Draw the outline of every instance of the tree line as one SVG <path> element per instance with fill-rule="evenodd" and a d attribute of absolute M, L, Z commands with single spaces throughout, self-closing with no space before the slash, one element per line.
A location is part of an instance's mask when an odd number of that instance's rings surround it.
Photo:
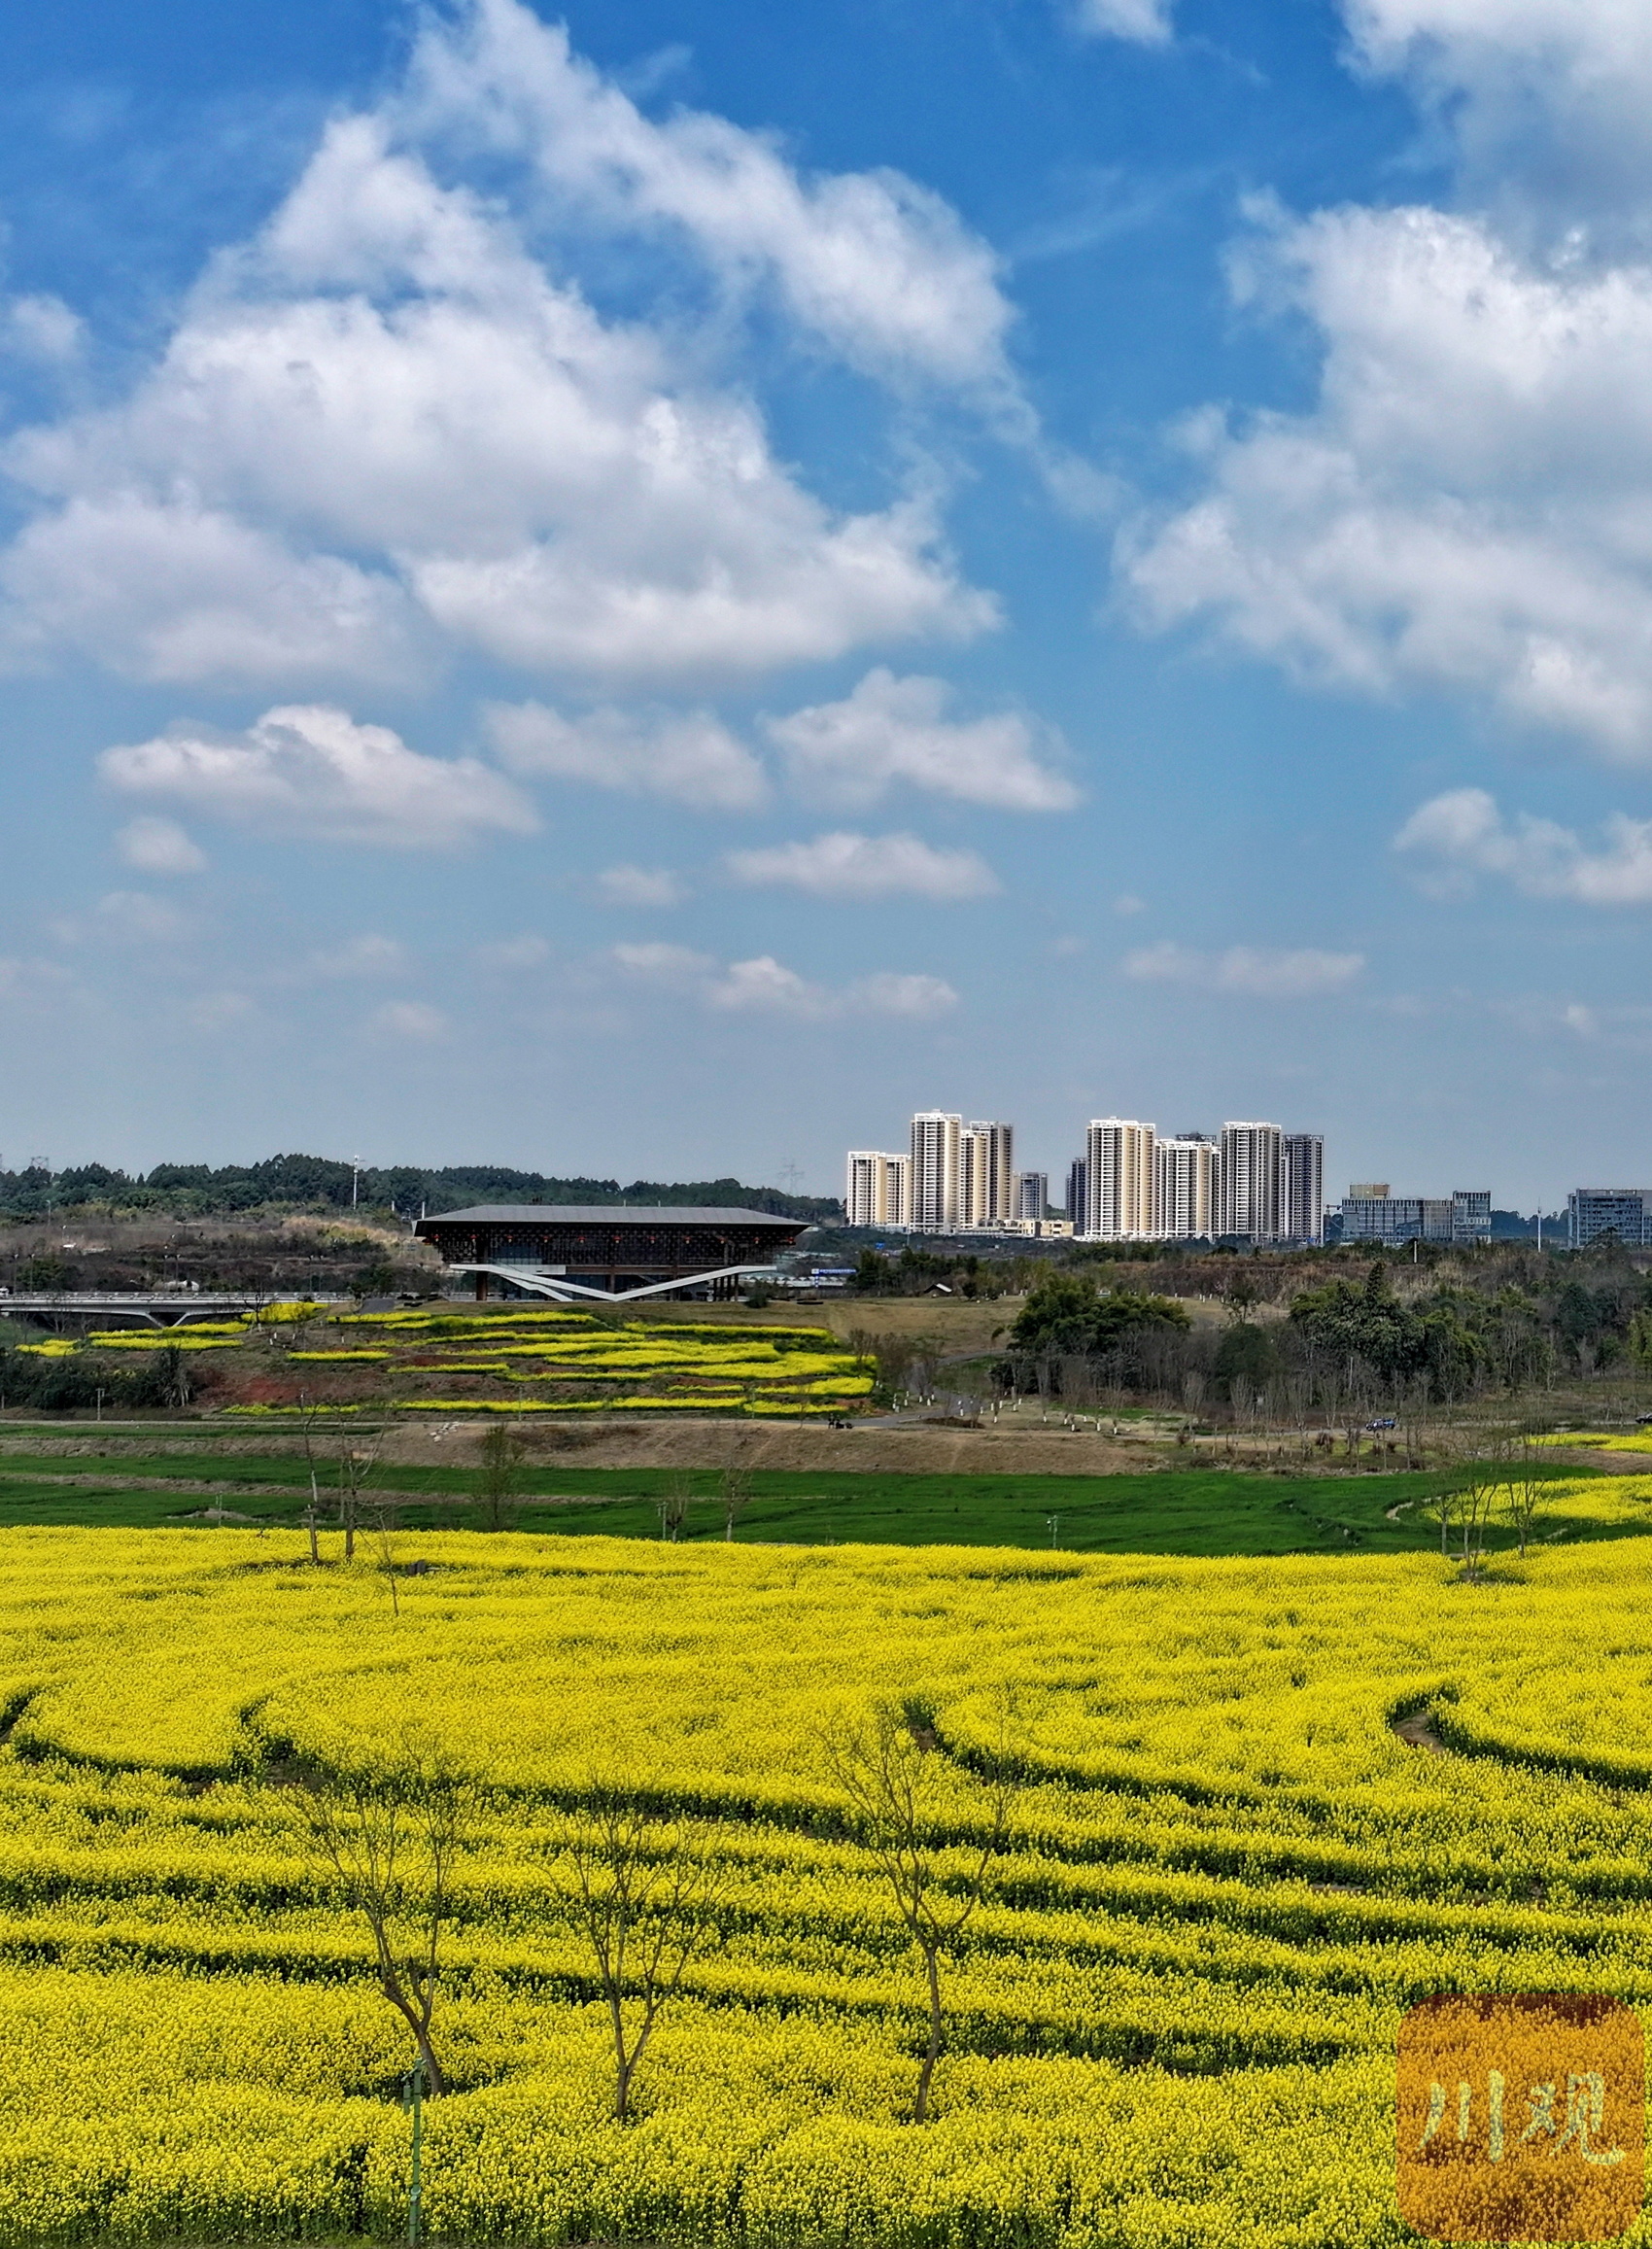
<path fill-rule="evenodd" d="M 560 1177 L 501 1166 L 365 1166 L 293 1153 L 247 1165 L 163 1164 L 133 1174 L 94 1162 L 54 1172 L 43 1164 L 0 1172 L 0 1216 L 28 1220 L 75 1208 L 202 1217 L 260 1210 L 392 1212 L 406 1220 L 488 1201 L 738 1206 L 815 1223 L 841 1217 L 842 1202 L 743 1184 L 731 1177 L 687 1183 Z"/>
<path fill-rule="evenodd" d="M 1281 1318 L 1257 1318 L 1260 1299 L 1240 1265 L 1224 1290 L 1225 1324 L 1195 1327 L 1177 1298 L 1127 1287 L 1109 1288 L 1096 1272 L 1050 1266 L 1036 1282 L 1007 1332 L 994 1376 L 1000 1387 L 1085 1402 L 1101 1388 L 1147 1393 L 1197 1410 L 1204 1405 L 1316 1407 L 1334 1415 L 1343 1405 L 1407 1396 L 1440 1404 L 1493 1392 L 1514 1395 L 1561 1377 L 1585 1378 L 1620 1367 L 1652 1367 L 1652 1279 L 1628 1266 L 1587 1277 L 1560 1263 L 1519 1281 L 1476 1289 L 1454 1277 L 1401 1296 L 1391 1260 L 1376 1258 L 1358 1278 L 1342 1273 L 1294 1294 Z"/>

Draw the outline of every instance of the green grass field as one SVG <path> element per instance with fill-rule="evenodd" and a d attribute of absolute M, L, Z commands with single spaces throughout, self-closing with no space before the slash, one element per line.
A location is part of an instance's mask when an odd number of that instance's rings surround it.
<path fill-rule="evenodd" d="M 1101 1477 L 758 1471 L 735 1536 L 742 1542 L 950 1544 L 1190 1555 L 1418 1550 L 1438 1540 L 1425 1506 L 1448 1479 L 1438 1472 L 1325 1477 L 1170 1470 Z M 214 1505 L 258 1522 L 293 1524 L 308 1497 L 304 1463 L 294 1456 L 215 1456 L 201 1449 L 98 1461 L 94 1455 L 0 1455 L 0 1526 L 38 1524 L 148 1527 L 189 1524 Z M 659 1500 L 680 1479 L 670 1470 L 534 1467 L 521 1471 L 514 1527 L 535 1533 L 659 1538 Z M 367 1512 L 387 1506 L 407 1530 L 476 1526 L 475 1470 L 397 1466 L 380 1470 L 366 1496 Z M 1588 1476 L 1558 1468 L 1556 1505 L 1542 1518 L 1541 1535 L 1584 1539 L 1636 1535 L 1652 1525 L 1635 1510 L 1584 1512 L 1566 1500 Z M 722 1540 L 725 1527 L 715 1470 L 685 1474 L 693 1498 L 682 1536 L 689 1543 Z M 321 1487 L 324 1523 L 337 1503 L 323 1469 Z M 1499 1527 L 1489 1541 L 1496 1548 L 1513 1542 Z"/>

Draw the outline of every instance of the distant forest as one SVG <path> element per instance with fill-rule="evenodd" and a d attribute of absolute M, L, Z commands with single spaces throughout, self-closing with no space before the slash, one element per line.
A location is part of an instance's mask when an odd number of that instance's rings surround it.
<path fill-rule="evenodd" d="M 0 1217 L 24 1220 L 87 1206 L 134 1215 L 149 1212 L 194 1218 L 256 1211 L 391 1211 L 405 1221 L 484 1202 L 518 1202 L 737 1206 L 826 1224 L 842 1216 L 842 1202 L 742 1184 L 732 1177 L 683 1183 L 555 1177 L 501 1166 L 373 1167 L 297 1154 L 282 1155 L 246 1166 L 162 1164 L 138 1176 L 93 1163 L 52 1172 L 41 1166 L 0 1173 Z"/>

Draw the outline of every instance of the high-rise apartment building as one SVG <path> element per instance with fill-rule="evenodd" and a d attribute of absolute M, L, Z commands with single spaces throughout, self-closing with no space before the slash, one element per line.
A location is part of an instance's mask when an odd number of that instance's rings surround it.
<path fill-rule="evenodd" d="M 852 1151 L 848 1153 L 845 1196 L 846 1223 L 852 1227 L 907 1228 L 909 1222 L 911 1157 L 883 1151 Z"/>
<path fill-rule="evenodd" d="M 1121 1119 L 1091 1120 L 1086 1139 L 1086 1234 L 1109 1239 L 1150 1237 L 1157 1230 L 1155 1200 L 1154 1124 Z"/>
<path fill-rule="evenodd" d="M 1087 1161 L 1083 1156 L 1071 1162 L 1068 1171 L 1066 1212 L 1075 1236 L 1081 1236 L 1085 1232 L 1087 1224 Z"/>
<path fill-rule="evenodd" d="M 1223 1124 L 1220 1153 L 1220 1233 L 1262 1241 L 1276 1241 L 1286 1237 L 1284 1136 L 1277 1124 L 1257 1122 L 1230 1122 Z"/>
<path fill-rule="evenodd" d="M 1155 1172 L 1156 1230 L 1164 1236 L 1177 1239 L 1207 1237 L 1217 1232 L 1219 1201 L 1219 1153 L 1214 1143 L 1197 1133 L 1155 1141 Z"/>
<path fill-rule="evenodd" d="M 972 1228 L 989 1228 L 1002 1225 L 1013 1216 L 1013 1125 L 999 1122 L 972 1121 L 960 1134 L 960 1224 Z"/>
<path fill-rule="evenodd" d="M 909 1227 L 918 1231 L 946 1232 L 956 1231 L 961 1223 L 961 1147 L 963 1124 L 960 1114 L 932 1111 L 914 1114 L 911 1124 Z"/>
<path fill-rule="evenodd" d="M 1049 1214 L 1049 1174 L 1041 1171 L 1026 1171 L 1015 1175 L 1012 1215 L 1018 1221 L 1043 1221 Z"/>
<path fill-rule="evenodd" d="M 1284 1232 L 1288 1240 L 1318 1246 L 1324 1239 L 1324 1144 L 1322 1135 L 1310 1133 L 1287 1133 L 1283 1140 L 1283 1211 Z"/>

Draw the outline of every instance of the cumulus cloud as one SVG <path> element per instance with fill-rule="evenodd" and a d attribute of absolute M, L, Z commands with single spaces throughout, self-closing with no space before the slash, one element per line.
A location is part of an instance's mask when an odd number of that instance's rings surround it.
<path fill-rule="evenodd" d="M 709 809 L 740 812 L 762 803 L 768 792 L 763 768 L 746 745 L 708 711 L 676 712 L 655 709 L 632 712 L 604 707 L 571 718 L 536 701 L 518 705 L 491 705 L 483 714 L 490 738 L 502 761 L 519 774 L 577 780 L 624 791 L 661 796 Z"/>
<path fill-rule="evenodd" d="M 192 934 L 194 922 L 168 900 L 141 892 L 116 890 L 104 895 L 98 902 L 99 926 L 95 934 L 101 942 L 114 938 L 125 943 L 164 945 L 176 944 Z M 92 931 L 76 931 L 77 935 L 93 935 Z"/>
<path fill-rule="evenodd" d="M 451 848 L 492 832 L 530 833 L 538 825 L 532 808 L 510 780 L 474 758 L 441 760 L 411 750 L 392 729 L 358 723 L 340 709 L 324 706 L 285 706 L 271 709 L 242 734 L 225 734 L 183 724 L 146 743 L 110 748 L 99 761 L 104 778 L 121 792 L 173 799 L 204 814 L 280 834 L 341 843 L 409 848 Z"/>
<path fill-rule="evenodd" d="M 886 173 L 806 181 L 765 138 L 705 117 L 655 126 L 517 0 L 473 0 L 423 35 L 412 82 L 371 111 L 335 120 L 286 200 L 255 238 L 213 261 L 155 363 L 119 403 L 21 432 L 0 458 L 31 518 L 0 560 L 0 652 L 18 665 L 74 651 L 141 679 L 267 682 L 401 681 L 466 652 L 539 674 L 626 686 L 741 676 L 915 635 L 969 635 L 996 621 L 992 601 L 960 583 L 927 499 L 907 495 L 856 515 L 826 505 L 775 456 L 740 364 L 721 371 L 718 349 L 739 347 L 723 287 L 698 325 L 680 290 L 667 319 L 603 317 L 565 275 L 597 220 L 637 236 L 664 226 L 711 277 L 766 276 L 788 317 L 851 363 L 1002 390 L 1003 305 L 987 252 L 937 199 Z"/>
<path fill-rule="evenodd" d="M 835 832 L 805 842 L 730 853 L 727 864 L 738 881 L 754 885 L 791 886 L 821 897 L 861 900 L 904 894 L 940 902 L 990 895 L 1000 887 L 990 868 L 977 854 L 966 849 L 934 848 L 910 833 L 872 837 L 850 832 Z"/>
<path fill-rule="evenodd" d="M 507 972 L 526 972 L 543 965 L 550 958 L 551 949 L 544 937 L 532 933 L 524 933 L 514 938 L 487 943 L 474 948 L 472 956 L 481 967 Z"/>
<path fill-rule="evenodd" d="M 450 1029 L 449 1020 L 440 1010 L 427 1003 L 415 1001 L 391 1002 L 377 1010 L 372 1020 L 374 1028 L 393 1037 L 414 1042 L 430 1043 L 444 1038 Z"/>
<path fill-rule="evenodd" d="M 611 956 L 628 975 L 656 982 L 678 984 L 698 982 L 707 976 L 717 965 L 711 956 L 682 946 L 662 942 L 619 944 L 613 948 Z"/>
<path fill-rule="evenodd" d="M 1041 747 L 1059 750 L 1057 737 L 1043 743 L 1030 721 L 1013 711 L 958 721 L 946 715 L 952 692 L 944 679 L 920 675 L 901 677 L 878 666 L 843 701 L 807 708 L 765 723 L 769 737 L 784 755 L 796 787 L 810 798 L 846 807 L 872 805 L 900 783 L 974 803 L 1023 812 L 1066 811 L 1079 801 L 1074 785 L 1034 754 Z"/>
<path fill-rule="evenodd" d="M 618 945 L 609 956 L 629 979 L 691 995 L 713 1012 L 779 1015 L 806 1020 L 850 1017 L 932 1018 L 948 1012 L 958 1004 L 958 993 L 943 980 L 923 973 L 878 971 L 838 989 L 813 983 L 769 954 L 724 964 L 685 947 L 656 943 Z"/>
<path fill-rule="evenodd" d="M 1364 955 L 1310 949 L 1289 950 L 1236 946 L 1213 954 L 1167 941 L 1130 952 L 1124 963 L 1125 974 L 1138 981 L 1176 983 L 1210 990 L 1262 998 L 1291 999 L 1311 997 L 1341 990 L 1357 978 L 1364 966 Z"/>
<path fill-rule="evenodd" d="M 205 855 L 177 822 L 160 816 L 144 815 L 128 822 L 115 838 L 120 855 L 129 865 L 147 874 L 175 875 L 201 871 L 208 863 Z"/>
<path fill-rule="evenodd" d="M 613 906 L 653 910 L 672 907 L 682 902 L 688 892 L 679 878 L 669 870 L 651 870 L 629 864 L 621 864 L 602 871 L 597 878 L 597 887 L 604 902 Z"/>
<path fill-rule="evenodd" d="M 1115 37 L 1145 45 L 1166 44 L 1172 35 L 1172 0 L 1080 0 L 1074 14 L 1078 29 L 1090 35 Z"/>
<path fill-rule="evenodd" d="M 1418 809 L 1395 838 L 1395 848 L 1425 856 L 1449 876 L 1489 875 L 1505 879 L 1528 896 L 1570 899 L 1596 907 L 1652 904 L 1652 822 L 1615 813 L 1604 823 L 1604 848 L 1592 852 L 1576 832 L 1551 820 L 1523 813 L 1506 821 L 1489 792 L 1467 788 L 1444 793 Z"/>
<path fill-rule="evenodd" d="M 1513 249 L 1483 221 L 1414 209 L 1325 213 L 1263 241 L 1240 270 L 1241 285 L 1311 316 L 1325 350 L 1319 401 L 1308 414 L 1266 414 L 1236 430 L 1212 413 L 1187 432 L 1206 488 L 1191 506 L 1126 538 L 1120 562 L 1142 616 L 1156 627 L 1203 617 L 1233 642 L 1308 676 L 1386 694 L 1413 685 L 1472 690 L 1495 699 L 1518 721 L 1569 732 L 1626 760 L 1652 757 L 1652 555 L 1643 529 L 1652 505 L 1652 412 L 1643 372 L 1652 339 L 1652 269 L 1542 263 Z"/>
<path fill-rule="evenodd" d="M 406 949 L 399 941 L 377 933 L 364 933 L 334 947 L 314 951 L 308 955 L 304 966 L 306 975 L 326 981 L 369 979 L 402 974 L 407 964 Z"/>
<path fill-rule="evenodd" d="M 950 386 L 1011 390 L 1002 345 L 1012 314 L 998 285 L 995 256 L 940 197 L 894 171 L 809 176 L 787 161 L 774 138 L 692 110 L 654 123 L 622 89 L 571 52 L 567 33 L 510 0 L 479 0 L 454 26 L 429 27 L 419 46 L 407 109 L 446 128 L 456 124 L 499 154 L 522 158 L 588 222 L 625 232 L 655 231 L 709 260 L 725 289 L 768 289 L 796 323 L 862 370 L 879 376 L 919 376 Z M 1149 0 L 1110 0 L 1122 14 L 1153 13 Z"/>
<path fill-rule="evenodd" d="M 1624 199 L 1644 202 L 1646 183 L 1644 117 L 1652 91 L 1652 18 L 1636 0 L 1343 0 L 1357 54 L 1369 70 L 1402 74 L 1445 114 L 1476 185 L 1508 201 L 1510 189 L 1547 206 L 1550 216 L 1583 207 L 1591 219 L 1613 224 L 1607 205 Z"/>
<path fill-rule="evenodd" d="M 0 346 L 17 358 L 50 366 L 64 366 L 78 358 L 83 347 L 84 325 L 79 316 L 58 296 L 49 294 L 23 294 L 0 301 Z"/>

